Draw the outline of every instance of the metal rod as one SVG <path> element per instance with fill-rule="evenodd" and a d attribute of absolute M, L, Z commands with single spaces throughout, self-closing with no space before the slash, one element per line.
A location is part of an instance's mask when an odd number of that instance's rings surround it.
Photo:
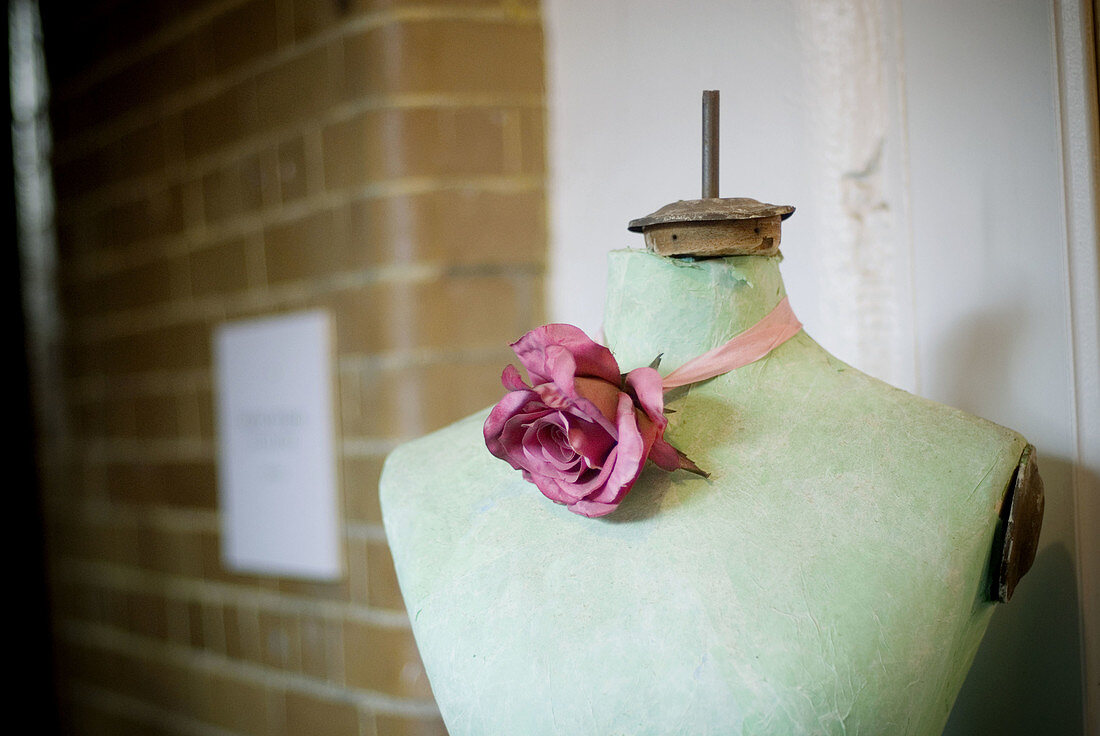
<path fill-rule="evenodd" d="M 719 198 L 719 90 L 707 90 L 702 92 L 702 198 Z"/>

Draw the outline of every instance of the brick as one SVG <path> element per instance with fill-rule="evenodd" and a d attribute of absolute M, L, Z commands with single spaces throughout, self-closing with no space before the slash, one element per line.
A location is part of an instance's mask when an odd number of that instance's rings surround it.
<path fill-rule="evenodd" d="M 102 245 L 99 222 L 94 213 L 90 212 L 77 212 L 70 210 L 62 209 L 56 213 L 56 223 L 58 242 L 58 254 L 62 262 L 67 262 L 76 257 L 89 252 Z M 66 277 L 67 273 L 63 272 L 58 277 Z"/>
<path fill-rule="evenodd" d="M 133 437 L 136 432 L 136 417 L 133 399 L 124 398 L 106 400 L 102 406 L 102 435 L 109 437 Z"/>
<path fill-rule="evenodd" d="M 488 264 L 541 266 L 545 262 L 547 245 L 545 199 L 542 190 L 503 193 L 470 189 L 448 189 L 416 194 L 354 200 L 347 205 L 347 241 L 354 245 L 350 250 L 354 263 L 367 266 L 380 262 L 436 261 L 457 265 Z"/>
<path fill-rule="evenodd" d="M 222 618 L 224 630 L 225 653 L 229 657 L 235 659 L 250 658 L 245 655 L 245 647 L 241 629 L 240 611 L 237 607 L 230 605 L 222 607 Z"/>
<path fill-rule="evenodd" d="M 336 316 L 337 346 L 340 354 L 367 354 L 380 352 L 397 347 L 410 347 L 416 342 L 411 331 L 405 328 L 411 324 L 410 311 L 418 287 L 412 283 L 372 283 L 358 289 L 343 292 L 332 297 L 332 311 Z M 372 397 L 362 395 L 366 388 L 362 387 L 358 394 L 360 399 L 369 401 Z"/>
<path fill-rule="evenodd" d="M 203 608 L 202 604 L 196 601 L 192 601 L 187 604 L 189 639 L 190 646 L 194 648 L 201 649 L 206 646 L 206 638 L 204 633 L 203 618 Z"/>
<path fill-rule="evenodd" d="M 200 51 L 192 35 L 155 50 L 129 65 L 108 76 L 79 95 L 62 101 L 60 117 L 64 122 L 59 134 L 67 136 L 79 133 L 79 128 L 72 127 L 78 121 L 86 126 L 101 123 L 122 112 L 139 106 L 157 103 L 169 95 L 194 84 L 198 79 L 198 62 Z"/>
<path fill-rule="evenodd" d="M 54 181 L 58 198 L 62 202 L 85 194 L 104 185 L 163 172 L 167 163 L 168 141 L 168 129 L 160 119 L 128 131 L 119 138 L 106 142 L 100 147 L 81 156 L 55 164 Z"/>
<path fill-rule="evenodd" d="M 277 590 L 278 585 L 277 580 L 267 577 L 241 573 L 230 570 L 225 566 L 221 553 L 221 539 L 219 534 L 211 533 L 203 533 L 198 535 L 200 540 L 200 554 L 202 562 L 202 576 L 206 579 L 211 581 L 228 583 L 267 590 Z M 255 658 L 258 662 L 263 657 L 258 644 L 254 647 L 255 653 Z M 242 613 L 241 625 L 243 628 L 245 620 Z"/>
<path fill-rule="evenodd" d="M 310 736 L 346 736 L 359 734 L 359 717 L 357 709 L 349 703 L 324 699 L 305 693 L 287 691 L 285 698 L 286 734 L 310 734 Z"/>
<path fill-rule="evenodd" d="M 521 336 L 515 317 L 508 319 L 506 315 L 515 315 L 521 311 L 523 297 L 516 278 L 493 276 L 473 276 L 469 277 L 453 277 L 418 285 L 413 299 L 414 311 L 413 327 L 417 346 L 440 347 L 493 347 L 506 345 Z"/>
<path fill-rule="evenodd" d="M 194 712 L 201 709 L 204 697 L 210 690 L 210 673 L 197 669 L 191 669 L 174 663 L 162 662 L 150 659 L 136 659 L 130 659 L 130 671 L 127 676 L 133 691 L 133 695 L 167 710 L 187 712 Z"/>
<path fill-rule="evenodd" d="M 389 161 L 396 158 L 396 140 L 399 136 L 400 115 L 391 111 L 369 111 L 356 117 L 326 126 L 322 134 L 324 178 L 326 188 L 332 190 L 356 186 L 383 179 L 399 167 Z"/>
<path fill-rule="evenodd" d="M 301 642 L 298 632 L 298 617 L 260 611 L 260 640 L 263 663 L 268 666 L 286 670 L 297 670 L 301 668 Z"/>
<path fill-rule="evenodd" d="M 240 141 L 243 137 L 262 126 L 258 112 L 255 81 L 250 79 L 199 102 L 181 113 L 180 128 L 183 133 L 183 153 L 188 158 L 193 158 L 222 149 Z"/>
<path fill-rule="evenodd" d="M 274 0 L 253 0 L 231 8 L 213 19 L 202 31 L 201 42 L 208 52 L 215 74 L 224 74 L 236 68 L 271 54 L 277 49 L 276 14 Z"/>
<path fill-rule="evenodd" d="M 393 92 L 447 93 L 504 95 L 541 94 L 544 87 L 542 28 L 538 23 L 518 24 L 514 22 L 434 20 L 406 23 L 396 26 L 400 33 L 399 52 L 389 70 L 388 89 Z"/>
<path fill-rule="evenodd" d="M 271 225 L 264 230 L 264 249 L 267 278 L 270 284 L 308 279 L 315 279 L 342 271 L 347 263 L 346 242 L 341 236 L 341 229 L 337 225 L 336 212 L 331 209 L 324 209 L 307 215 L 300 219 Z M 308 257 L 303 257 L 303 253 L 308 253 Z"/>
<path fill-rule="evenodd" d="M 107 491 L 111 500 L 128 503 L 212 509 L 216 507 L 216 473 L 212 461 L 145 462 L 107 463 Z"/>
<path fill-rule="evenodd" d="M 316 49 L 262 72 L 256 79 L 257 106 L 259 118 L 266 128 L 276 128 L 313 119 L 335 101 L 337 88 L 342 82 L 338 64 L 339 48 L 334 44 Z"/>
<path fill-rule="evenodd" d="M 361 688 L 399 697 L 427 699 L 431 697 L 431 690 L 410 630 L 402 628 L 385 628 L 348 620 L 344 625 L 345 669 L 346 682 L 349 686 Z"/>
<path fill-rule="evenodd" d="M 167 639 L 167 619 L 166 602 L 162 597 L 153 595 L 138 593 L 132 593 L 128 595 L 129 621 L 129 629 L 133 632 L 146 637 L 157 639 Z"/>
<path fill-rule="evenodd" d="M 370 522 L 381 523 L 381 514 L 378 497 L 378 483 L 384 458 L 380 457 L 344 457 L 342 467 L 342 477 L 344 490 L 345 512 L 348 521 Z"/>
<path fill-rule="evenodd" d="M 262 736 L 269 734 L 268 692 L 262 685 L 215 673 L 209 679 L 196 714 L 201 720 L 234 733 Z"/>
<path fill-rule="evenodd" d="M 179 423 L 178 408 L 174 397 L 167 395 L 157 395 L 153 396 L 138 396 L 133 400 L 134 414 L 134 435 L 140 437 L 170 438 L 179 436 Z"/>
<path fill-rule="evenodd" d="M 243 238 L 230 238 L 193 252 L 188 255 L 188 268 L 192 296 L 199 298 L 230 294 L 245 289 L 248 285 L 246 242 Z"/>
<path fill-rule="evenodd" d="M 302 137 L 298 136 L 283 142 L 278 147 L 278 176 L 280 187 L 280 197 L 283 202 L 290 202 L 302 198 L 308 193 L 307 182 L 307 167 L 305 143 Z"/>
<path fill-rule="evenodd" d="M 338 658 L 337 654 L 341 643 L 341 628 L 337 623 L 327 619 L 310 617 L 301 619 L 300 629 L 302 660 L 301 670 L 304 674 L 323 680 L 331 680 Z"/>
<path fill-rule="evenodd" d="M 93 355 L 93 362 L 89 362 L 89 368 L 111 374 L 125 374 L 158 370 L 172 370 L 209 367 L 211 360 L 211 327 L 204 323 L 182 323 L 167 326 L 147 332 L 117 337 L 84 347 L 82 352 Z"/>
<path fill-rule="evenodd" d="M 202 550 L 202 532 L 188 529 L 173 533 L 169 537 L 176 556 L 175 573 L 185 577 L 198 578 L 203 577 Z"/>
<path fill-rule="evenodd" d="M 346 550 L 351 599 L 356 604 L 366 605 L 369 597 L 368 591 L 367 550 L 365 539 L 346 539 L 345 546 Z"/>
<path fill-rule="evenodd" d="M 171 297 L 173 279 L 172 264 L 162 261 L 156 261 L 125 270 L 107 274 L 81 285 L 77 293 L 77 299 L 72 306 L 79 315 L 97 315 L 115 311 L 145 307 L 169 301 Z"/>
<path fill-rule="evenodd" d="M 393 560 L 389 548 L 385 543 L 369 542 L 367 546 L 367 562 L 368 602 L 371 607 L 396 610 L 405 610 L 404 602 L 399 588 Z"/>
<path fill-rule="evenodd" d="M 472 276 L 447 278 L 417 283 L 376 283 L 335 297 L 334 309 L 337 315 L 338 346 L 341 352 L 370 353 L 399 348 L 428 347 L 438 348 L 506 345 L 521 335 L 519 318 L 502 319 L 500 315 L 517 315 L 526 301 L 526 293 L 523 289 L 525 277 Z"/>
<path fill-rule="evenodd" d="M 476 20 L 420 20 L 384 25 L 347 38 L 343 47 L 345 94 L 351 98 L 387 93 L 466 94 L 473 95 L 540 95 L 544 89 L 543 44 L 540 24 Z"/>
<path fill-rule="evenodd" d="M 367 369 L 359 375 L 358 382 L 361 387 L 358 401 L 341 412 L 341 430 L 344 437 L 391 437 L 418 434 L 419 421 L 402 405 L 411 394 L 414 399 L 418 396 L 415 377 L 408 371 Z"/>
<path fill-rule="evenodd" d="M 348 584 L 347 579 L 332 581 L 280 578 L 278 582 L 278 590 L 282 593 L 297 597 L 306 597 L 318 600 L 343 601 L 348 600 Z"/>
<path fill-rule="evenodd" d="M 393 68 L 398 62 L 400 51 L 400 33 L 399 24 L 388 24 L 378 27 L 369 29 L 362 33 L 346 37 L 343 42 L 343 93 L 346 99 L 356 99 L 382 94 L 388 91 L 388 83 L 394 75 Z"/>
<path fill-rule="evenodd" d="M 96 154 L 101 160 L 101 168 L 106 182 L 116 182 L 151 174 L 163 172 L 167 162 L 165 129 L 160 120 L 151 123 L 128 132 L 106 146 Z"/>
<path fill-rule="evenodd" d="M 444 8 L 463 7 L 479 7 L 483 8 L 496 7 L 502 5 L 502 0 L 348 0 L 348 7 L 350 12 L 361 12 L 383 10 L 406 7 L 419 7 L 432 6 Z M 505 4 L 520 4 L 536 2 L 536 0 L 503 0 Z"/>
<path fill-rule="evenodd" d="M 545 108 L 524 108 L 520 114 L 521 136 L 521 171 L 526 174 L 545 175 L 547 168 L 546 161 Z"/>
<path fill-rule="evenodd" d="M 130 736 L 169 736 L 173 731 L 116 712 L 103 710 L 90 703 L 68 701 L 61 713 L 66 722 L 64 732 L 76 736 L 116 736 L 121 733 Z"/>
<path fill-rule="evenodd" d="M 101 532 L 104 543 L 105 552 L 108 560 L 115 563 L 139 568 L 143 566 L 145 561 L 141 555 L 145 544 L 140 530 L 133 527 L 120 527 L 107 533 Z M 104 468 L 105 484 L 110 484 L 112 476 L 111 468 Z"/>
<path fill-rule="evenodd" d="M 230 605 L 222 607 L 222 617 L 225 633 L 225 653 L 232 658 L 250 660 L 254 662 L 263 662 L 263 656 L 258 614 L 254 608 L 240 608 Z"/>
<path fill-rule="evenodd" d="M 401 156 L 399 169 L 394 173 L 407 176 L 438 176 L 489 175 L 503 173 L 504 167 L 503 111 L 496 108 L 423 108 L 404 111 L 400 118 L 400 138 L 397 142 Z"/>
<path fill-rule="evenodd" d="M 375 721 L 378 736 L 447 736 L 447 730 L 441 718 L 437 716 L 428 718 L 419 718 L 390 715 L 376 714 Z"/>
<path fill-rule="evenodd" d="M 196 397 L 196 401 L 198 409 L 198 418 L 199 422 L 200 438 L 209 440 L 215 438 L 215 414 L 214 397 L 212 389 L 207 388 L 198 390 Z"/>
<path fill-rule="evenodd" d="M 414 176 L 435 176 L 444 177 L 501 174 L 504 170 L 503 112 L 495 108 L 413 108 L 405 109 L 368 111 L 354 118 L 328 126 L 323 133 L 325 186 L 330 189 L 353 187 L 388 178 Z"/>
<path fill-rule="evenodd" d="M 245 156 L 216 171 L 209 173 L 202 178 L 202 185 L 205 221 L 213 224 L 244 214 L 254 213 L 263 207 L 265 200 L 274 200 L 278 185 L 274 150 Z"/>
<path fill-rule="evenodd" d="M 297 41 L 305 40 L 317 34 L 328 30 L 338 25 L 344 18 L 342 11 L 346 4 L 315 2 L 311 0 L 294 0 L 292 11 L 293 38 Z"/>
<path fill-rule="evenodd" d="M 98 217 L 96 241 L 109 249 L 125 249 L 149 240 L 174 235 L 184 231 L 184 217 L 183 188 L 179 185 L 173 184 L 165 187 L 154 188 L 139 199 L 121 203 L 107 209 Z"/>
<path fill-rule="evenodd" d="M 166 598 L 165 603 L 166 627 L 166 640 L 174 645 L 191 646 L 190 631 L 190 616 L 188 608 L 188 602 L 177 598 Z"/>
<path fill-rule="evenodd" d="M 424 367 L 419 373 L 418 377 L 423 396 L 421 400 L 423 432 L 433 431 L 490 406 L 501 399 L 504 393 L 500 383 L 500 374 L 505 364 L 515 359 L 506 348 L 501 353 L 500 359 L 486 362 L 441 364 Z M 455 391 L 454 386 L 462 386 L 462 391 Z"/>

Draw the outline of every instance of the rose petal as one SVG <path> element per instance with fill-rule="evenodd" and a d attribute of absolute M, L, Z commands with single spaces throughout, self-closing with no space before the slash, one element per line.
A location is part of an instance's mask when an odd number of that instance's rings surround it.
<path fill-rule="evenodd" d="M 540 403 L 531 402 L 507 419 L 499 435 L 499 441 L 504 447 L 507 452 L 515 453 L 520 450 L 523 438 L 529 426 L 547 415 L 555 412 Z"/>
<path fill-rule="evenodd" d="M 664 395 L 661 376 L 655 369 L 647 367 L 633 369 L 627 374 L 626 383 L 633 391 L 638 403 L 652 421 L 662 430 L 667 424 L 667 419 L 664 415 Z"/>
<path fill-rule="evenodd" d="M 604 516 L 612 512 L 617 509 L 619 503 L 601 503 L 582 499 L 568 505 L 569 510 L 580 515 L 590 518 L 596 518 Z"/>
<path fill-rule="evenodd" d="M 617 423 L 619 398 L 622 394 L 617 384 L 612 384 L 600 379 L 585 378 L 581 377 L 576 379 L 575 387 L 577 396 L 590 402 L 599 411 L 600 415 L 606 418 L 613 423 Z"/>
<path fill-rule="evenodd" d="M 673 447 L 662 437 L 657 437 L 652 446 L 648 457 L 659 467 L 670 472 L 680 468 L 680 459 L 679 455 Z"/>
<path fill-rule="evenodd" d="M 572 504 L 581 499 L 575 494 L 575 486 L 571 484 L 563 484 L 551 478 L 534 474 L 524 469 L 523 474 L 524 479 L 535 484 L 544 496 L 559 504 Z"/>
<path fill-rule="evenodd" d="M 535 392 L 528 390 L 510 392 L 496 404 L 490 412 L 483 426 L 483 433 L 487 447 L 494 456 L 506 460 L 507 451 L 500 438 L 505 426 L 506 422 L 533 400 L 537 402 L 538 396 Z"/>
<path fill-rule="evenodd" d="M 509 390 L 530 390 L 531 387 L 525 383 L 514 365 L 508 363 L 502 371 L 501 381 L 505 388 Z"/>
<path fill-rule="evenodd" d="M 615 444 L 615 439 L 604 430 L 600 425 L 575 417 L 571 422 L 571 426 L 568 432 L 569 444 L 583 459 L 589 468 L 601 468 L 608 454 Z"/>
<path fill-rule="evenodd" d="M 569 395 L 563 394 L 554 383 L 539 384 L 534 389 L 542 403 L 549 407 L 567 412 L 586 421 L 595 422 L 606 432 L 613 437 L 617 436 L 616 418 L 619 390 L 614 386 L 598 379 L 579 378 L 576 383 L 584 393 L 578 393 L 574 387 Z"/>
<path fill-rule="evenodd" d="M 547 348 L 560 347 L 572 357 L 575 368 L 571 375 L 598 377 L 613 383 L 618 383 L 620 373 L 618 365 L 609 349 L 591 340 L 580 328 L 566 324 L 548 324 L 530 331 L 511 346 L 529 374 L 533 384 L 552 382 L 554 372 L 549 362 L 553 357 Z"/>
<path fill-rule="evenodd" d="M 560 414 L 555 413 L 546 416 L 527 426 L 522 442 L 524 460 L 523 467 L 537 475 L 543 475 L 560 481 L 575 483 L 586 467 L 582 459 L 565 441 L 565 433 L 562 428 L 563 419 Z M 565 456 L 553 457 L 548 451 L 548 446 L 564 445 Z M 556 433 L 557 438 L 550 436 Z"/>
<path fill-rule="evenodd" d="M 612 472 L 608 476 L 604 485 L 585 497 L 587 501 L 609 504 L 617 504 L 630 489 L 640 473 L 656 434 L 656 427 L 651 421 L 639 422 L 631 398 L 623 393 L 619 400 L 618 433 L 618 443 L 608 458 L 614 455 Z"/>

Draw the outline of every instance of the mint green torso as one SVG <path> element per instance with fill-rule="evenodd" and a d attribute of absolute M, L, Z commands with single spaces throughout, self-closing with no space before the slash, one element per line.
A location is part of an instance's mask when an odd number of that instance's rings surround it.
<path fill-rule="evenodd" d="M 384 520 L 405 601 L 435 696 L 451 734 L 570 734 L 940 734 L 993 609 L 987 595 L 989 559 L 999 504 L 1026 442 L 1011 430 L 888 386 L 840 362 L 801 332 L 761 361 L 670 395 L 668 440 L 711 474 L 710 479 L 648 467 L 617 511 L 601 519 L 584 519 L 551 502 L 484 447 L 481 429 L 487 410 L 397 449 L 387 460 L 381 485 Z M 612 252 L 605 335 L 624 372 L 663 354 L 663 373 L 721 343 L 765 316 L 784 294 L 776 258 L 746 256 L 688 262 L 637 251 Z"/>

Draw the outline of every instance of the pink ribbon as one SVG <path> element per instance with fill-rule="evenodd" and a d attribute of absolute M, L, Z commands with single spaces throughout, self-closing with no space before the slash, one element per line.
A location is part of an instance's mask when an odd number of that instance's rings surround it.
<path fill-rule="evenodd" d="M 801 331 L 802 326 L 789 305 L 788 298 L 784 297 L 771 312 L 753 326 L 735 336 L 725 343 L 685 363 L 663 379 L 661 387 L 665 390 L 709 379 L 757 361 Z"/>

